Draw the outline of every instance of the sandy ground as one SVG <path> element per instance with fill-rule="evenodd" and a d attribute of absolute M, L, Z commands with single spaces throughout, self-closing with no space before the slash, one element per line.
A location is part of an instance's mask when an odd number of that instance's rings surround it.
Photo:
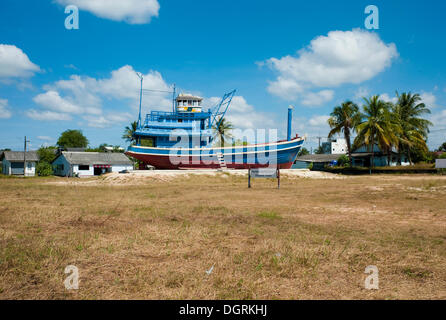
<path fill-rule="evenodd" d="M 48 182 L 48 184 L 59 185 L 96 185 L 100 184 L 113 185 L 127 185 L 141 184 L 150 181 L 163 181 L 167 182 L 180 178 L 195 176 L 219 176 L 223 177 L 236 176 L 248 176 L 248 170 L 228 170 L 224 171 L 208 169 L 202 170 L 157 170 L 135 171 L 126 174 L 116 173 L 111 173 L 100 177 L 73 179 L 69 179 L 63 178 L 59 181 L 54 181 Z M 315 171 L 311 171 L 307 169 L 291 169 L 287 170 L 280 170 L 281 177 L 294 178 L 325 179 L 345 179 L 345 176 L 330 173 Z"/>
<path fill-rule="evenodd" d="M 116 174 L 84 179 L 52 177 L 14 178 L 0 176 L 0 299 L 446 299 L 446 176 L 431 174 L 340 176 L 305 170 L 283 170 L 280 191 L 272 179 L 254 179 L 252 188 L 248 188 L 246 171 L 207 171 L 154 171 Z M 67 275 L 64 271 L 68 265 L 75 265 L 80 271 L 79 290 L 66 290 L 64 285 Z M 379 290 L 365 289 L 366 268 L 373 265 L 379 269 Z"/>

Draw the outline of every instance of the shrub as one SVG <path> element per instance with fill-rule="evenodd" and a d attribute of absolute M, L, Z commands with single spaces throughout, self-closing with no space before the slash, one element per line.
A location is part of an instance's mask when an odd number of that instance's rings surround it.
<path fill-rule="evenodd" d="M 338 161 L 338 166 L 347 166 L 349 163 L 349 159 L 347 155 L 342 155 L 338 158 L 337 163 Z"/>
<path fill-rule="evenodd" d="M 314 169 L 313 168 L 313 163 L 310 163 L 307 168 L 310 170 Z"/>
<path fill-rule="evenodd" d="M 49 176 L 53 175 L 53 170 L 51 165 L 47 162 L 41 161 L 43 162 L 39 162 L 36 168 L 36 173 L 37 171 L 38 176 Z"/>
<path fill-rule="evenodd" d="M 446 152 L 442 153 L 439 157 L 439 159 L 446 159 Z"/>
<path fill-rule="evenodd" d="M 57 148 L 55 147 L 40 147 L 37 152 L 40 160 L 40 162 L 52 163 L 55 159 L 56 158 Z"/>

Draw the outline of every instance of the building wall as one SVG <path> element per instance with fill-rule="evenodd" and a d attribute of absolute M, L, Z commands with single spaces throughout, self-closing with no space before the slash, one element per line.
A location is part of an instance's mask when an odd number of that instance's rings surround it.
<path fill-rule="evenodd" d="M 80 170 L 79 165 L 75 164 L 71 165 L 62 154 L 53 163 L 53 170 L 55 175 L 62 176 L 74 176 L 78 175 L 80 177 L 94 176 L 94 165 L 89 165 L 89 170 Z M 118 172 L 124 170 L 129 170 L 129 171 L 133 170 L 133 165 L 120 165 L 112 166 L 109 172 Z"/>
<path fill-rule="evenodd" d="M 112 166 L 112 172 L 118 172 L 124 170 L 132 171 L 133 169 L 133 165 L 115 165 L 117 166 Z"/>
<path fill-rule="evenodd" d="M 35 176 L 36 174 L 36 162 L 26 162 L 27 165 L 25 169 L 25 176 Z"/>
<path fill-rule="evenodd" d="M 331 154 L 346 154 L 347 152 L 347 144 L 345 139 L 339 138 L 337 139 L 332 141 L 331 144 Z"/>
<path fill-rule="evenodd" d="M 11 175 L 11 169 L 10 162 L 8 160 L 4 159 L 3 162 L 2 167 L 3 165 L 2 171 L 4 175 Z"/>
<path fill-rule="evenodd" d="M 321 144 L 323 151 L 324 154 L 346 154 L 347 152 L 347 144 L 345 139 L 343 138 L 340 138 L 336 139 L 327 141 L 329 142 L 324 142 Z"/>
<path fill-rule="evenodd" d="M 70 165 L 66 159 L 63 155 L 61 155 L 52 163 L 53 167 L 53 171 L 55 175 L 60 176 L 72 176 L 71 171 Z"/>
<path fill-rule="evenodd" d="M 305 161 L 300 161 L 296 160 L 292 166 L 292 169 L 307 169 L 310 164 L 311 163 L 303 162 Z"/>
<path fill-rule="evenodd" d="M 27 161 L 27 166 L 24 171 L 21 172 L 26 176 L 35 176 L 36 174 L 36 162 L 33 162 Z M 2 173 L 5 175 L 11 175 L 12 173 L 11 162 L 5 159 L 4 158 L 2 165 Z M 21 163 L 23 167 L 23 162 L 21 162 Z"/>
<path fill-rule="evenodd" d="M 72 165 L 73 175 L 77 175 L 80 177 L 90 176 L 94 176 L 94 169 L 93 165 L 89 165 L 88 168 L 88 170 L 80 170 L 79 167 L 81 165 Z"/>
<path fill-rule="evenodd" d="M 374 158 L 374 165 L 375 167 L 388 166 L 388 160 L 387 155 L 380 156 L 376 155 Z M 353 157 L 353 165 L 358 166 L 368 166 L 368 161 L 370 160 L 363 158 L 357 158 Z M 399 164 L 397 155 L 392 155 L 390 161 L 390 166 L 398 166 Z M 401 158 L 401 166 L 405 166 L 410 165 L 409 163 L 405 161 L 406 157 L 402 155 Z"/>

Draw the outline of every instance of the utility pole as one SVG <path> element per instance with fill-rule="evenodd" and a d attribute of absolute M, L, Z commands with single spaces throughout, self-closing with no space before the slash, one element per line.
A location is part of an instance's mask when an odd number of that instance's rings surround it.
<path fill-rule="evenodd" d="M 26 178 L 26 157 L 27 147 L 27 143 L 31 142 L 29 140 L 28 141 L 26 136 L 25 135 L 24 142 L 24 175 Z"/>
<path fill-rule="evenodd" d="M 318 139 L 318 147 L 317 152 L 320 152 L 321 150 L 321 141 L 322 137 L 321 136 L 317 136 L 314 138 Z"/>
<path fill-rule="evenodd" d="M 142 73 L 136 72 L 136 73 L 140 80 L 140 95 L 139 112 L 138 121 L 138 125 L 137 126 L 139 130 L 141 126 L 141 110 L 142 102 L 143 84 L 143 77 Z"/>
<path fill-rule="evenodd" d="M 319 136 L 315 138 L 319 139 L 318 140 L 318 146 L 320 149 L 321 145 L 321 141 L 322 137 L 320 136 Z"/>

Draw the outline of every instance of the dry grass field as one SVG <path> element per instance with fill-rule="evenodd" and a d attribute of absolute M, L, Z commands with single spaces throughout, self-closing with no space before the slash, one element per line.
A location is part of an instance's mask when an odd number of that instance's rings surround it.
<path fill-rule="evenodd" d="M 0 299 L 446 299 L 446 176 L 428 175 L 381 175 L 327 179 L 283 177 L 280 191 L 276 189 L 275 182 L 263 179 L 254 180 L 252 189 L 247 189 L 247 177 L 222 174 L 214 176 L 183 176 L 169 179 L 145 177 L 137 182 L 110 183 L 104 178 L 79 179 L 53 178 L 0 178 Z M 66 290 L 63 283 L 66 276 L 63 271 L 68 264 L 78 266 L 80 273 L 79 290 Z M 379 267 L 379 290 L 364 289 L 365 269 L 369 264 Z M 205 273 L 213 266 L 212 273 Z"/>

